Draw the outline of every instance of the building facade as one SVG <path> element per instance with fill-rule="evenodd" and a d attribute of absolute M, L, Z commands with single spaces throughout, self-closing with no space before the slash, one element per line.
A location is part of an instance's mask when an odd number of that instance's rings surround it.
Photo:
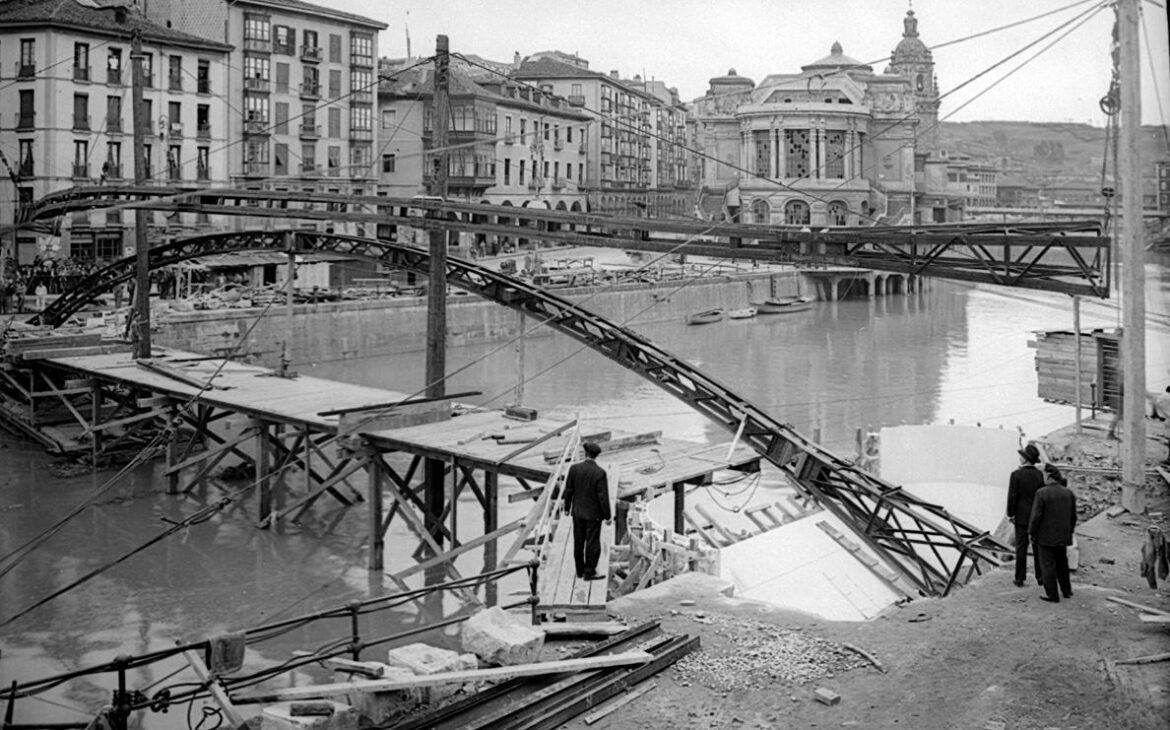
<path fill-rule="evenodd" d="M 711 79 L 707 95 L 694 101 L 692 117 L 705 216 L 725 216 L 738 221 L 821 227 L 961 220 L 965 192 L 947 187 L 947 176 L 928 173 L 937 138 L 939 97 L 931 53 L 918 37 L 917 20 L 911 10 L 904 20 L 904 33 L 884 74 L 844 54 L 841 44 L 834 43 L 828 56 L 801 67 L 800 73 L 767 75 L 758 85 L 733 71 Z"/>
<path fill-rule="evenodd" d="M 197 35 L 219 39 L 233 47 L 227 97 L 230 113 L 226 119 L 231 140 L 230 182 L 243 188 L 359 195 L 372 193 L 379 173 L 375 159 L 376 53 L 378 32 L 388 27 L 382 22 L 298 0 L 151 0 L 147 7 L 151 19 Z M 364 227 L 354 224 L 330 224 L 339 232 L 364 235 Z M 286 225 L 286 221 L 272 220 L 264 225 Z M 247 226 L 247 221 L 238 218 L 234 225 Z"/>
<path fill-rule="evenodd" d="M 11 224 L 19 206 L 55 191 L 76 186 L 132 183 L 135 179 L 131 76 L 131 31 L 140 30 L 143 50 L 144 98 L 150 135 L 145 143 L 146 163 L 145 178 L 148 183 L 193 187 L 225 184 L 229 178 L 229 132 L 226 126 L 229 46 L 144 20 L 132 7 L 100 8 L 70 0 L 8 0 L 0 17 L 0 109 L 0 147 L 10 167 L 0 181 L 0 225 Z M 19 264 L 53 258 L 103 263 L 131 252 L 133 214 L 113 211 L 71 214 L 52 234 L 18 231 L 5 239 L 6 253 Z M 152 213 L 150 238 L 202 223 L 195 214 L 167 216 Z"/>
<path fill-rule="evenodd" d="M 689 156 L 685 152 L 687 111 L 675 91 L 658 82 L 645 82 L 640 78 L 624 81 L 616 70 L 607 75 L 590 70 L 588 61 L 572 54 L 552 51 L 534 54 L 520 61 L 513 74 L 516 81 L 533 86 L 548 94 L 564 98 L 595 122 L 588 127 L 586 143 L 587 158 L 584 184 L 589 196 L 589 209 L 596 212 L 619 215 L 665 217 L 690 214 L 697 194 L 689 172 Z"/>

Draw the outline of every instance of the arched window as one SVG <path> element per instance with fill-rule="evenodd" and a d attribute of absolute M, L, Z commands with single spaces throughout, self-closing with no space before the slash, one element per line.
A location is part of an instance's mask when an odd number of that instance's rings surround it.
<path fill-rule="evenodd" d="M 567 209 L 566 203 L 563 200 L 558 202 L 555 209 L 559 211 L 566 211 Z"/>
<path fill-rule="evenodd" d="M 570 207 L 571 212 L 581 212 L 581 205 L 579 201 L 574 201 Z"/>
<path fill-rule="evenodd" d="M 791 225 L 810 225 L 810 209 L 808 203 L 802 200 L 791 200 L 785 206 L 785 223 Z"/>
<path fill-rule="evenodd" d="M 828 210 L 828 224 L 831 226 L 848 226 L 848 216 L 849 210 L 847 204 L 843 201 L 837 200 L 829 203 Z"/>
<path fill-rule="evenodd" d="M 770 207 L 767 201 L 762 199 L 753 201 L 751 208 L 753 223 L 766 224 L 770 223 Z"/>

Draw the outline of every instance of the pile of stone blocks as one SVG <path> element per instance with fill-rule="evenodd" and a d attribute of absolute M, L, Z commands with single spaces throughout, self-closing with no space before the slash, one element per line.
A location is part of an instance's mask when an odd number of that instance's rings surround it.
<path fill-rule="evenodd" d="M 479 665 L 475 655 L 469 653 L 465 654 L 420 643 L 416 643 L 389 650 L 387 663 L 390 667 L 405 670 L 416 676 L 425 676 L 439 673 L 464 671 L 477 669 Z M 423 703 L 437 702 L 450 696 L 464 687 L 460 684 L 449 683 L 411 690 L 417 700 Z"/>
<path fill-rule="evenodd" d="M 283 702 L 267 705 L 262 709 L 259 725 L 260 730 L 358 730 L 359 722 L 359 710 L 343 703 L 328 701 L 315 700 L 310 703 L 299 701 Z M 312 714 L 294 714 L 293 706 L 303 706 L 311 703 L 316 711 Z"/>
<path fill-rule="evenodd" d="M 461 645 L 464 651 L 472 652 L 487 664 L 507 666 L 539 662 L 545 634 L 524 620 L 497 607 L 490 607 L 480 611 L 462 624 Z"/>

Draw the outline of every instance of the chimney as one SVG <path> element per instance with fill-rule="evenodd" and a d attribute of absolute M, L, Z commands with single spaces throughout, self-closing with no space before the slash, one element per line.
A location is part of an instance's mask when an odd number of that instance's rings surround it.
<path fill-rule="evenodd" d="M 610 73 L 610 78 L 614 80 L 620 80 L 619 70 L 611 70 Z"/>
<path fill-rule="evenodd" d="M 513 64 L 518 67 L 521 63 L 521 56 L 518 51 L 514 51 L 514 55 Z"/>

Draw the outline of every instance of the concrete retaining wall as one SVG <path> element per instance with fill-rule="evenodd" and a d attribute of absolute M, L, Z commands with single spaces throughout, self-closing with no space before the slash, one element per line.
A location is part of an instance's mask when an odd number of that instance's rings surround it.
<path fill-rule="evenodd" d="M 278 366 L 284 346 L 291 361 L 298 362 L 375 356 L 422 350 L 425 346 L 426 300 L 420 297 L 302 305 L 295 305 L 293 318 L 284 304 L 273 305 L 257 323 L 262 308 L 160 313 L 156 321 L 160 330 L 153 339 L 157 344 L 195 352 L 217 355 L 231 353 L 252 326 L 256 326 L 238 354 L 250 362 Z M 684 284 L 680 281 L 624 285 L 604 290 L 586 288 L 555 290 L 558 294 L 612 320 L 636 325 L 678 319 L 709 308 L 736 308 L 748 305 L 750 281 L 754 298 L 794 296 L 813 291 L 811 283 L 796 270 L 712 277 Z M 448 306 L 448 346 L 501 341 L 518 333 L 520 314 L 475 296 L 450 296 Z"/>

